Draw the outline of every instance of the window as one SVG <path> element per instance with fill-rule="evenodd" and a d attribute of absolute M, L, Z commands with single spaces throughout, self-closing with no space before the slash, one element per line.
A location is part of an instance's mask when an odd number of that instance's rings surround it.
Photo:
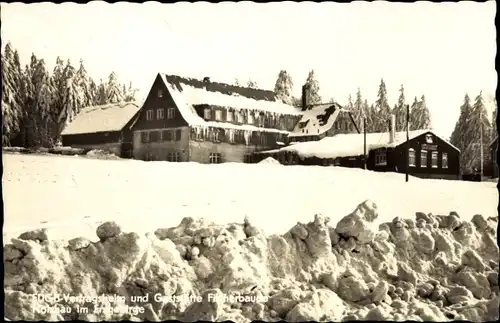
<path fill-rule="evenodd" d="M 157 112 L 157 119 L 160 120 L 164 119 L 164 109 L 158 109 Z"/>
<path fill-rule="evenodd" d="M 226 117 L 226 121 L 232 122 L 233 121 L 233 117 L 234 113 L 233 111 L 227 111 Z"/>
<path fill-rule="evenodd" d="M 248 115 L 248 124 L 254 124 L 254 122 L 255 122 L 253 113 L 249 112 Z"/>
<path fill-rule="evenodd" d="M 448 168 L 448 158 L 447 153 L 442 153 L 442 168 Z"/>
<path fill-rule="evenodd" d="M 150 142 L 156 142 L 160 141 L 160 137 L 161 137 L 160 131 L 151 131 L 150 134 Z"/>
<path fill-rule="evenodd" d="M 241 111 L 237 112 L 237 122 L 240 123 L 244 123 L 244 120 L 243 115 Z"/>
<path fill-rule="evenodd" d="M 209 158 L 209 163 L 212 164 L 218 164 L 222 162 L 221 154 L 219 153 L 210 153 Z"/>
<path fill-rule="evenodd" d="M 166 141 L 172 141 L 173 139 L 173 135 L 172 131 L 168 130 L 164 130 L 163 133 L 163 140 Z"/>
<path fill-rule="evenodd" d="M 284 118 L 282 118 L 284 117 L 280 118 L 279 123 L 279 128 L 284 130 L 286 125 L 285 122 L 286 122 Z"/>
<path fill-rule="evenodd" d="M 144 143 L 148 143 L 149 141 L 149 132 L 141 132 L 141 142 Z"/>
<path fill-rule="evenodd" d="M 229 130 L 228 134 L 227 132 L 228 136 L 228 140 L 230 143 L 234 143 L 235 141 L 235 131 L 231 130 Z"/>
<path fill-rule="evenodd" d="M 163 93 L 162 89 L 159 89 L 157 93 L 158 98 L 162 98 L 163 97 Z"/>
<path fill-rule="evenodd" d="M 167 111 L 167 119 L 174 119 L 175 113 L 175 109 L 173 108 L 168 108 Z"/>
<path fill-rule="evenodd" d="M 146 118 L 149 122 L 149 120 L 153 120 L 153 110 L 147 110 L 146 114 Z"/>
<path fill-rule="evenodd" d="M 180 152 L 169 152 L 167 156 L 167 160 L 170 162 L 180 162 L 181 160 Z"/>
<path fill-rule="evenodd" d="M 219 141 L 219 129 L 213 129 L 212 134 L 213 141 L 217 141 L 215 142 Z"/>
<path fill-rule="evenodd" d="M 422 150 L 420 153 L 420 167 L 425 168 L 427 167 L 427 152 L 426 150 Z"/>
<path fill-rule="evenodd" d="M 388 165 L 387 164 L 387 153 L 385 149 L 380 149 L 375 152 L 375 165 L 380 166 Z"/>
<path fill-rule="evenodd" d="M 433 168 L 437 168 L 438 166 L 438 153 L 437 151 L 433 151 L 431 154 L 431 167 Z"/>
<path fill-rule="evenodd" d="M 216 110 L 215 113 L 215 120 L 219 121 L 222 120 L 222 111 L 220 110 Z"/>
<path fill-rule="evenodd" d="M 267 145 L 267 138 L 265 133 L 261 133 L 260 136 L 260 144 L 264 146 Z"/>
<path fill-rule="evenodd" d="M 211 119 L 211 110 L 208 108 L 207 107 L 204 111 L 204 119 L 208 119 L 207 120 Z"/>
<path fill-rule="evenodd" d="M 416 165 L 416 161 L 415 150 L 411 148 L 410 148 L 408 152 L 408 158 L 409 166 L 411 167 L 415 167 Z"/>
<path fill-rule="evenodd" d="M 265 118 L 263 114 L 261 114 L 258 119 L 259 121 L 258 120 L 259 124 L 259 127 L 264 127 L 265 125 Z"/>
<path fill-rule="evenodd" d="M 287 119 L 287 129 L 291 131 L 293 130 L 294 126 L 294 120 L 292 118 L 288 118 L 290 119 Z"/>
<path fill-rule="evenodd" d="M 181 139 L 181 129 L 177 129 L 175 133 L 176 133 L 175 138 L 176 141 L 180 141 Z"/>

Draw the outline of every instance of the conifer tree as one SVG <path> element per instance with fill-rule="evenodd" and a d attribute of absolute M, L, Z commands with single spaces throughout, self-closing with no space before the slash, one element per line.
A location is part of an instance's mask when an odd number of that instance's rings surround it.
<path fill-rule="evenodd" d="M 120 87 L 117 76 L 113 71 L 109 76 L 107 85 L 106 90 L 106 94 L 107 102 L 110 103 L 115 103 L 122 102 L 124 98 L 121 90 Z"/>
<path fill-rule="evenodd" d="M 401 85 L 399 98 L 397 103 L 393 111 L 393 113 L 395 116 L 396 121 L 395 130 L 398 131 L 402 131 L 406 130 L 406 120 L 407 116 L 406 101 L 404 93 L 404 89 L 403 85 Z"/>
<path fill-rule="evenodd" d="M 287 104 L 293 105 L 294 101 L 293 96 L 293 82 L 291 77 L 286 70 L 280 70 L 277 80 L 275 84 L 274 92 L 277 99 Z"/>
<path fill-rule="evenodd" d="M 388 131 L 388 120 L 390 120 L 390 115 L 391 109 L 388 103 L 388 99 L 386 87 L 385 83 L 382 78 L 379 87 L 377 99 L 375 103 L 375 108 L 377 117 L 375 123 L 376 128 L 378 132 L 384 132 Z"/>
<path fill-rule="evenodd" d="M 308 88 L 306 99 L 308 103 L 308 104 L 312 105 L 321 103 L 322 99 L 320 95 L 319 94 L 319 83 L 316 78 L 314 72 L 314 70 L 311 70 L 305 83 Z"/>
<path fill-rule="evenodd" d="M 464 102 L 460 108 L 460 114 L 450 138 L 450 142 L 458 148 L 461 152 L 460 162 L 461 172 L 468 173 L 472 172 L 472 169 L 470 161 L 473 159 L 472 148 L 473 148 L 471 144 L 474 140 L 473 135 L 471 135 L 471 130 L 468 124 L 470 123 L 473 117 L 473 109 L 470 103 L 470 98 L 467 93 L 464 98 Z"/>

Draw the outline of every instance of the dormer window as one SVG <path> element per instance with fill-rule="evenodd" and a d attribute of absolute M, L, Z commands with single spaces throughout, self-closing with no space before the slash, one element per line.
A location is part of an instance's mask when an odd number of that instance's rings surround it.
<path fill-rule="evenodd" d="M 216 110 L 215 113 L 215 120 L 217 121 L 221 121 L 222 119 L 222 111 L 220 110 Z"/>
<path fill-rule="evenodd" d="M 248 124 L 253 124 L 254 122 L 254 118 L 253 113 L 249 112 L 248 115 Z"/>
<path fill-rule="evenodd" d="M 244 120 L 243 115 L 241 111 L 237 112 L 237 122 L 240 123 L 244 123 Z"/>
<path fill-rule="evenodd" d="M 231 111 L 227 111 L 226 118 L 227 121 L 232 122 L 233 120 L 233 113 L 235 112 Z"/>
<path fill-rule="evenodd" d="M 204 118 L 208 120 L 211 119 L 211 110 L 209 108 L 205 108 L 207 109 L 204 109 Z"/>

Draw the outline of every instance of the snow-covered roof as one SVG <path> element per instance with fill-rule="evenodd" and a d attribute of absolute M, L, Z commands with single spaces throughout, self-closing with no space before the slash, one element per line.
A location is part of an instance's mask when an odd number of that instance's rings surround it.
<path fill-rule="evenodd" d="M 209 81 L 208 79 L 204 81 L 172 75 L 160 74 L 162 79 L 177 105 L 181 114 L 190 125 L 202 125 L 205 121 L 196 112 L 193 106 L 198 105 L 208 105 L 225 107 L 229 107 L 238 110 L 244 109 L 298 116 L 303 113 L 296 107 L 283 103 L 276 99 L 273 91 L 250 88 Z"/>
<path fill-rule="evenodd" d="M 334 158 L 341 157 L 360 156 L 364 154 L 364 139 L 362 134 L 352 133 L 354 134 L 340 134 L 330 137 L 326 137 L 318 141 L 304 142 L 296 143 L 289 146 L 278 149 L 262 152 L 265 153 L 274 153 L 284 151 L 289 151 L 294 152 L 303 157 Z M 406 132 L 399 132 L 395 133 L 395 140 L 390 143 L 390 134 L 387 132 L 383 133 L 367 133 L 366 137 L 367 153 L 371 150 L 382 148 L 396 147 L 406 142 Z M 425 133 L 431 133 L 435 135 L 431 130 L 418 130 L 409 132 L 409 141 Z M 459 149 L 450 144 L 454 149 Z"/>
<path fill-rule="evenodd" d="M 302 112 L 303 114 L 302 118 L 297 124 L 290 137 L 297 137 L 315 135 L 320 135 L 327 131 L 332 127 L 340 112 L 346 110 L 342 108 L 339 104 L 335 103 L 329 103 L 315 106 L 307 110 Z"/>
<path fill-rule="evenodd" d="M 115 103 L 98 106 L 91 106 L 84 108 L 76 115 L 75 119 L 68 124 L 61 133 L 61 135 L 70 135 L 101 132 L 116 131 L 120 131 L 136 114 L 139 111 L 140 107 L 136 102 L 123 102 L 119 103 Z"/>

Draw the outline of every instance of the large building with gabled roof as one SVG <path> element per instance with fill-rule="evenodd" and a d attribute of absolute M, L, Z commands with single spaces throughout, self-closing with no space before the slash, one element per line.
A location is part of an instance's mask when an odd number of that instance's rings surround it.
<path fill-rule="evenodd" d="M 294 140 L 301 141 L 318 140 L 326 136 L 353 130 L 355 126 L 340 122 L 341 116 L 347 116 L 347 112 L 335 103 L 314 106 L 296 107 L 277 100 L 273 91 L 238 86 L 211 81 L 208 77 L 197 79 L 159 73 L 156 78 L 142 107 L 134 128 L 134 158 L 145 160 L 190 161 L 205 163 L 238 162 L 249 162 L 254 152 L 279 148 Z"/>

